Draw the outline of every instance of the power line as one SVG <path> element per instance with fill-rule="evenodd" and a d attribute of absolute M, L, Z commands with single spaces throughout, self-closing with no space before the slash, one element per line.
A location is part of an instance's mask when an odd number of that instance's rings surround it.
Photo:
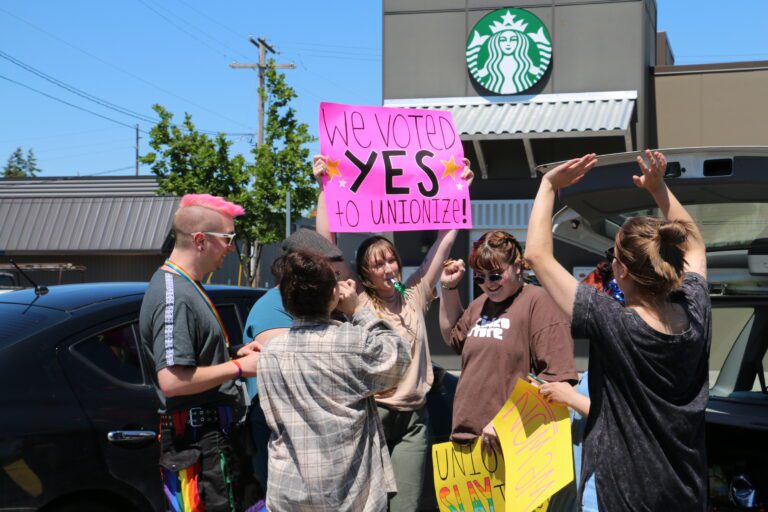
<path fill-rule="evenodd" d="M 127 170 L 132 169 L 134 169 L 134 166 L 129 166 L 125 167 L 109 170 L 83 174 L 81 175 L 83 176 L 93 176 L 113 173 Z"/>
<path fill-rule="evenodd" d="M 300 64 L 304 70 L 318 77 L 323 81 L 328 83 L 339 89 L 349 93 L 359 98 L 363 98 L 359 91 L 354 91 L 342 85 L 337 83 L 318 73 L 312 70 L 305 65 L 301 57 L 300 53 L 296 55 L 298 55 Z"/>
<path fill-rule="evenodd" d="M 191 10 L 196 12 L 202 16 L 207 20 L 215 23 L 221 27 L 227 30 L 237 37 L 244 37 L 244 34 L 238 32 L 234 30 L 213 18 L 207 13 L 203 12 L 196 8 L 192 5 L 182 0 L 176 0 Z"/>
<path fill-rule="evenodd" d="M 23 62 L 0 50 L 0 57 L 5 59 L 33 74 L 51 83 L 83 98 L 89 101 L 93 102 L 127 116 L 146 122 L 156 124 L 158 119 L 149 117 L 142 114 L 120 106 L 74 87 Z"/>
<path fill-rule="evenodd" d="M 56 40 L 102 63 L 152 87 L 215 115 L 241 126 L 248 128 L 248 126 L 204 106 L 196 103 L 173 92 L 163 88 L 113 64 L 100 58 L 57 36 L 39 27 L 23 18 L 12 13 L 0 7 L 0 11 L 43 33 Z"/>
<path fill-rule="evenodd" d="M 149 117 L 120 106 L 81 90 L 39 70 L 19 60 L 0 50 L 0 58 L 3 58 L 24 69 L 54 84 L 87 100 L 95 103 L 127 116 L 146 122 L 154 124 L 158 123 L 159 119 Z M 234 133 L 222 132 L 211 130 L 198 129 L 199 132 L 210 135 L 216 135 L 222 133 L 228 137 L 239 137 L 245 135 L 249 135 L 249 133 Z M 65 103 L 64 100 L 60 100 L 19 82 L 13 82 L 30 89 L 34 91 Z M 173 126 L 180 127 L 180 125 L 170 124 Z M 145 130 L 141 132 L 148 134 Z M 73 104 L 67 103 L 68 105 L 73 106 Z M 123 126 L 129 126 L 124 124 L 120 123 Z M 7 78 L 5 80 L 14 81 Z"/>
<path fill-rule="evenodd" d="M 228 49 L 244 58 L 250 58 L 231 46 L 215 37 L 209 32 L 182 17 L 171 9 L 156 2 L 154 2 L 155 6 L 156 7 L 165 11 L 180 22 L 188 26 L 193 30 L 202 34 L 221 47 Z M 199 41 L 199 39 L 193 35 L 185 31 L 187 34 L 192 36 Z M 144 0 L 140 0 L 141 2 L 146 4 Z M 164 18 L 165 19 L 171 23 L 171 20 Z M 160 15 L 157 11 L 156 14 Z M 207 18 L 207 16 L 203 15 Z M 202 40 L 203 44 L 205 44 Z"/>
<path fill-rule="evenodd" d="M 25 88 L 61 103 L 85 112 L 109 121 L 131 129 L 135 129 L 135 127 L 130 125 L 103 115 L 71 103 L 46 93 L 22 83 L 1 75 L 0 78 Z M 148 134 L 148 132 L 142 130 L 143 133 Z"/>
<path fill-rule="evenodd" d="M 226 53 L 222 53 L 219 49 L 214 48 L 205 41 L 185 29 L 177 24 L 171 19 L 166 16 L 160 12 L 143 0 L 139 0 L 139 2 L 158 16 L 180 31 L 202 44 L 209 49 L 214 52 L 224 57 L 228 57 Z"/>

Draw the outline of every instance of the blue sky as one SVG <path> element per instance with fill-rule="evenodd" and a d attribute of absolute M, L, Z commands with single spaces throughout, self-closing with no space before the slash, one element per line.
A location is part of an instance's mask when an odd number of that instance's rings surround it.
<path fill-rule="evenodd" d="M 188 111 L 199 129 L 227 132 L 236 143 L 233 149 L 251 159 L 249 151 L 257 123 L 256 91 L 258 77 L 254 71 L 230 69 L 230 62 L 258 62 L 258 49 L 247 41 L 249 35 L 266 37 L 281 52 L 276 61 L 296 63 L 296 69 L 286 71 L 287 79 L 300 95 L 294 103 L 300 117 L 315 133 L 319 101 L 377 105 L 381 103 L 381 2 L 376 0 L 278 1 L 127 0 L 122 2 L 86 0 L 2 0 L 0 10 L 0 166 L 18 146 L 35 151 L 43 176 L 90 175 L 129 175 L 134 173 L 135 123 L 146 133 L 153 123 L 135 118 L 155 117 L 150 105 L 160 102 L 179 119 Z M 768 0 L 734 0 L 726 3 L 707 0 L 658 0 L 658 30 L 668 32 L 678 64 L 768 59 L 768 41 L 763 26 L 768 16 Z M 141 133 L 140 153 L 148 151 L 148 135 Z M 87 100 L 77 93 L 92 95 L 100 104 Z"/>

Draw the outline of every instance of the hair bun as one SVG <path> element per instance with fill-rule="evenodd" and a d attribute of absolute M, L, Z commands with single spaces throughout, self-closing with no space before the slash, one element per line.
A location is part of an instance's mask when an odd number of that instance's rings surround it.
<path fill-rule="evenodd" d="M 658 235 L 661 242 L 666 245 L 678 245 L 685 242 L 689 232 L 688 228 L 684 223 L 676 221 L 666 221 L 661 223 L 658 230 Z"/>

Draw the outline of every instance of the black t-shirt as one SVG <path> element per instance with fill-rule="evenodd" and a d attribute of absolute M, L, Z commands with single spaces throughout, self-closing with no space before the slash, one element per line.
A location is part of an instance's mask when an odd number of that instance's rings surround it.
<path fill-rule="evenodd" d="M 595 473 L 600 511 L 667 511 L 672 505 L 679 511 L 706 511 L 707 473 L 705 439 L 705 409 L 708 397 L 708 360 L 711 336 L 711 304 L 706 280 L 699 274 L 687 273 L 680 289 L 671 297 L 687 310 L 689 328 L 681 334 L 665 334 L 652 329 L 637 313 L 587 285 L 580 284 L 577 290 L 572 322 L 572 336 L 590 339 L 589 384 L 591 404 L 584 443 L 580 491 L 590 474 Z"/>

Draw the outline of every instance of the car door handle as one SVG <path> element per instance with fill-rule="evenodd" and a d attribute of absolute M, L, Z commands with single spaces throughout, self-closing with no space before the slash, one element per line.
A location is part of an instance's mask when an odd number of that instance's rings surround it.
<path fill-rule="evenodd" d="M 155 431 L 139 430 L 126 430 L 122 431 L 112 431 L 107 433 L 107 438 L 110 442 L 119 443 L 140 443 L 150 441 L 156 439 L 157 435 Z"/>

